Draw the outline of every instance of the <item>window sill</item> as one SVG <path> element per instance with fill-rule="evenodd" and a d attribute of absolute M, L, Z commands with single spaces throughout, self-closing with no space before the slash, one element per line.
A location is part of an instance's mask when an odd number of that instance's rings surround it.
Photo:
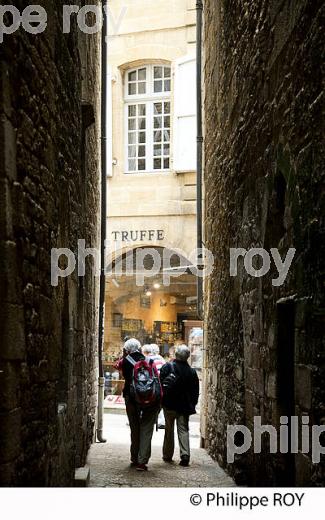
<path fill-rule="evenodd" d="M 175 174 L 177 175 L 186 174 L 195 174 L 197 173 L 196 170 L 192 169 L 188 169 L 186 170 L 175 170 Z"/>
<path fill-rule="evenodd" d="M 172 173 L 172 170 L 157 170 L 155 171 L 150 171 L 152 172 L 147 171 L 139 172 L 124 172 L 124 176 L 125 175 L 136 177 L 143 176 L 164 175 Z"/>

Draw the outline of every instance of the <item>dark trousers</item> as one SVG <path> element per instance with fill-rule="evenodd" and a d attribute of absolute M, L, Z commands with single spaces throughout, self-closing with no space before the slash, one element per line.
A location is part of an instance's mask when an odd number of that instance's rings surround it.
<path fill-rule="evenodd" d="M 156 422 L 160 407 L 156 407 L 145 409 L 141 411 L 137 405 L 127 397 L 126 400 L 126 410 L 131 431 L 131 445 L 130 449 L 132 462 L 142 464 L 147 464 L 151 455 L 151 444 L 154 428 Z"/>

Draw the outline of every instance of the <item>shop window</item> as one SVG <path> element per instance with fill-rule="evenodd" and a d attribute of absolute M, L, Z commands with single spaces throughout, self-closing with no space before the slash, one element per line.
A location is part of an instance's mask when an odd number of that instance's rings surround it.
<path fill-rule="evenodd" d="M 147 65 L 127 72 L 125 86 L 126 141 L 126 173 L 132 173 L 166 171 L 170 170 L 171 130 L 171 67 L 166 65 Z"/>

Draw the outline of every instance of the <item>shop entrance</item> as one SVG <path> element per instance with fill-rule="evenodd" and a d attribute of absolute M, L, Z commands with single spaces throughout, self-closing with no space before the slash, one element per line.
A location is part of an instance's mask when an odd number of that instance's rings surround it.
<path fill-rule="evenodd" d="M 122 393 L 124 382 L 116 368 L 116 362 L 121 355 L 125 338 L 136 337 L 143 344 L 158 344 L 160 353 L 166 361 L 173 359 L 176 345 L 185 343 L 191 348 L 190 364 L 196 369 L 201 381 L 203 338 L 203 323 L 197 318 L 196 295 L 197 291 L 196 278 L 191 269 L 193 265 L 183 256 L 168 249 L 169 264 L 167 268 L 161 261 L 161 269 L 153 277 L 152 273 L 153 261 L 152 254 L 153 248 L 162 260 L 167 249 L 161 247 L 149 248 L 141 247 L 117 256 L 111 266 L 112 268 L 106 283 L 104 354 L 103 362 L 105 378 L 105 399 L 104 404 L 106 412 L 123 411 L 125 407 Z M 140 249 L 144 268 L 140 274 L 136 259 Z M 170 283 L 166 285 L 166 274 L 169 274 Z M 144 280 L 139 284 L 139 278 Z"/>

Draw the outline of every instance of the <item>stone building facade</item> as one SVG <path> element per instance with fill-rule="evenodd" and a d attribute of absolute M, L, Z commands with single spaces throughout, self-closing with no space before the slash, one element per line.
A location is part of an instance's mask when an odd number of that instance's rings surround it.
<path fill-rule="evenodd" d="M 305 485 L 322 485 L 325 479 L 324 461 L 313 464 L 310 453 L 302 453 L 301 442 L 295 455 L 270 454 L 267 433 L 262 442 L 262 453 L 254 455 L 252 451 L 236 457 L 234 464 L 227 464 L 226 443 L 227 424 L 243 424 L 253 430 L 254 417 L 261 416 L 262 424 L 274 425 L 278 431 L 281 416 L 309 417 L 310 425 L 325 424 L 324 363 L 324 347 L 322 340 L 324 321 L 324 304 L 321 275 L 324 270 L 324 208 L 321 189 L 324 171 L 323 137 L 324 133 L 324 1 L 258 0 L 246 2 L 205 0 L 205 6 L 205 224 L 206 244 L 216 257 L 216 268 L 206 287 L 208 398 L 208 411 L 206 441 L 209 452 L 241 483 L 260 485 L 288 484 Z M 273 260 L 269 274 L 258 279 L 246 273 L 241 259 L 237 277 L 230 277 L 230 248 L 265 248 L 269 253 L 271 248 L 277 248 L 284 259 L 289 248 L 296 248 L 296 254 L 284 284 L 278 287 L 271 285 L 277 273 Z"/>
<path fill-rule="evenodd" d="M 51 248 L 65 247 L 75 251 L 78 239 L 85 239 L 88 247 L 99 247 L 100 161 L 100 73 L 101 33 L 88 36 L 79 31 L 74 21 L 69 35 L 62 32 L 62 1 L 47 0 L 40 3 L 47 9 L 48 27 L 41 35 L 30 35 L 21 29 L 0 44 L 0 283 L 1 290 L 0 329 L 0 485 L 33 486 L 73 486 L 75 468 L 83 466 L 93 434 L 96 401 L 98 305 L 97 281 L 88 263 L 85 278 L 80 278 L 75 274 L 60 280 L 57 287 L 51 286 Z M 25 2 L 15 2 L 16 7 L 23 9 Z"/>
<path fill-rule="evenodd" d="M 107 230 L 108 248 L 112 260 L 118 259 L 126 252 L 142 248 L 170 251 L 181 250 L 186 265 L 196 247 L 196 72 L 195 52 L 196 46 L 196 19 L 195 0 L 132 0 L 111 0 L 110 6 L 114 20 L 119 20 L 118 37 L 114 38 L 115 26 L 110 27 L 108 94 L 111 140 L 109 155 L 111 159 L 108 175 L 108 203 Z M 181 311 L 193 313 L 196 306 L 186 305 L 186 299 L 196 294 L 195 279 L 190 289 L 189 283 L 163 289 L 161 280 L 147 279 L 149 293 L 155 280 L 162 288 L 153 292 L 150 312 L 138 303 L 144 288 L 138 287 L 130 276 L 125 279 L 118 278 L 118 289 L 108 277 L 106 291 L 105 336 L 105 352 L 108 359 L 119 354 L 121 346 L 121 331 L 115 326 L 113 317 L 119 315 L 126 319 L 146 322 L 146 330 L 152 329 L 155 320 L 174 323 Z M 179 303 L 175 304 L 175 292 L 179 294 Z M 122 301 L 124 305 L 116 305 L 116 301 Z"/>
<path fill-rule="evenodd" d="M 195 136 L 195 118 L 196 114 L 195 95 L 195 0 L 189 0 L 157 0 L 153 8 L 152 0 L 112 0 L 110 6 L 114 20 L 121 19 L 117 38 L 114 37 L 115 26 L 110 26 L 110 41 L 108 57 L 109 71 L 109 99 L 112 138 L 111 161 L 108 179 L 109 200 L 108 207 L 108 246 L 115 257 L 124 252 L 127 247 L 132 248 L 144 246 L 178 248 L 189 254 L 195 246 L 196 219 Z M 152 128 L 170 136 L 163 144 L 164 161 L 156 169 L 155 161 L 161 156 L 155 155 L 160 142 L 151 136 L 151 122 L 155 114 L 155 125 L 160 125 L 160 114 L 156 107 L 161 99 L 170 104 L 169 111 L 164 113 L 165 127 L 156 126 Z M 187 142 L 180 143 L 184 148 L 182 156 L 177 156 L 176 131 L 179 135 L 177 123 L 185 125 L 191 129 Z M 134 109 L 138 104 L 146 106 L 147 112 L 142 115 L 146 120 L 127 120 L 126 109 Z M 133 79 L 132 73 L 144 75 L 135 94 L 127 89 L 129 78 Z M 133 150 L 135 136 L 127 134 L 133 125 L 139 125 L 139 150 Z M 130 164 L 132 160 L 129 154 L 136 152 L 139 161 L 132 170 Z M 161 73 L 162 67 L 166 76 L 162 84 L 151 74 Z M 191 80 L 186 89 L 190 96 L 185 104 L 184 79 Z M 152 99 L 157 101 L 154 115 L 150 113 Z M 179 79 L 177 96 L 175 92 L 177 75 Z M 183 94 L 184 107 L 178 99 Z M 139 234 L 141 230 L 148 230 L 144 235 Z M 143 94 L 139 91 L 142 86 Z M 155 231 L 149 236 L 151 230 Z"/>

